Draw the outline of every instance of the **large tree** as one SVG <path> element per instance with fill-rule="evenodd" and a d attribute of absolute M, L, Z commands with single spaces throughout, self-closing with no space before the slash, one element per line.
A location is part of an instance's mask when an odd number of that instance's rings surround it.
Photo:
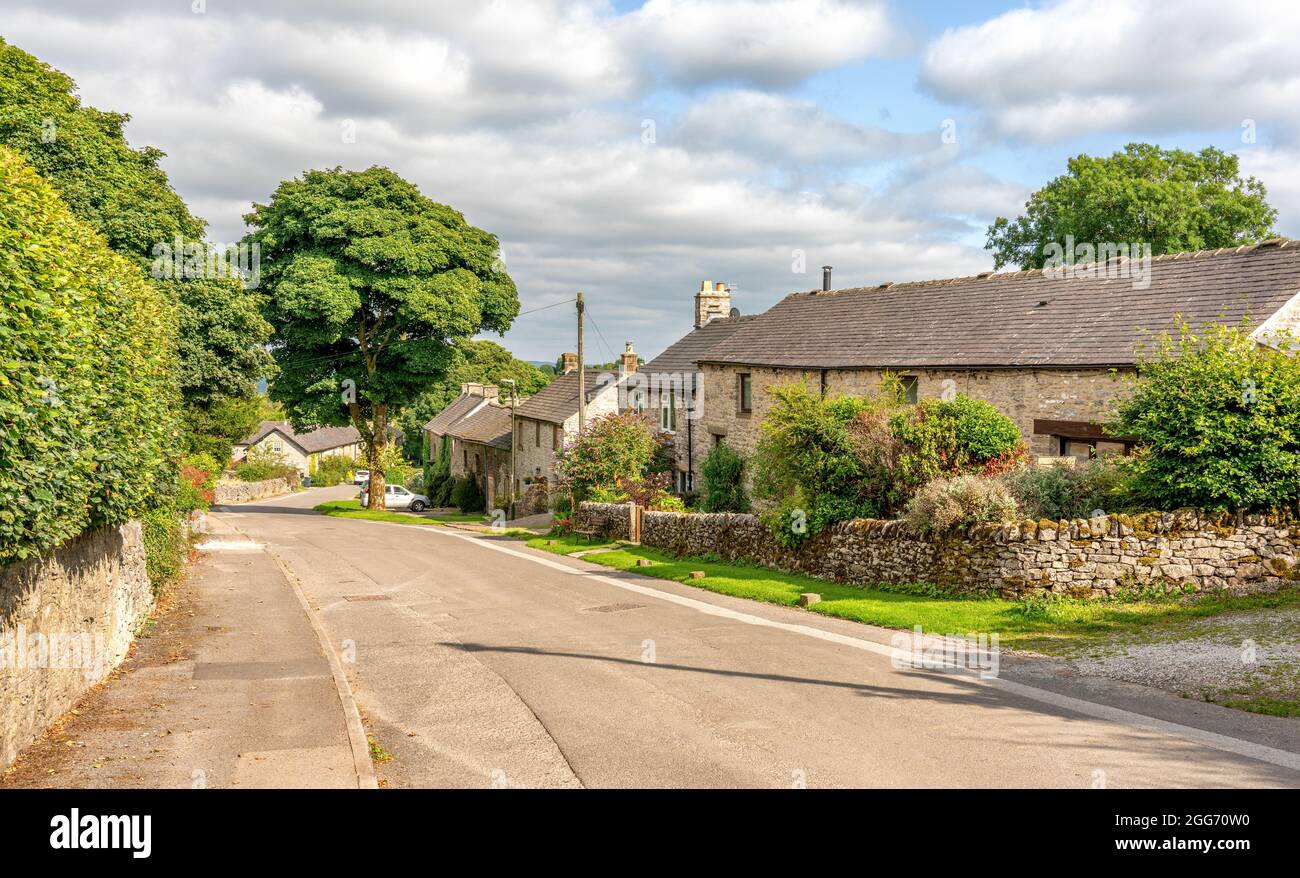
<path fill-rule="evenodd" d="M 1124 151 L 1102 158 L 1082 154 L 1068 161 L 1068 171 L 1031 195 L 1023 215 L 1013 220 L 999 216 L 988 229 L 986 248 L 994 251 L 995 269 L 1010 264 L 1024 269 L 1043 268 L 1050 243 L 1065 247 L 1067 235 L 1082 243 L 1150 244 L 1153 255 L 1253 243 L 1269 237 L 1278 212 L 1267 203 L 1265 186 L 1255 178 L 1241 178 L 1236 155 L 1211 147 L 1197 153 L 1145 144 L 1129 144 Z"/>
<path fill-rule="evenodd" d="M 508 381 L 514 381 L 519 395 L 525 397 L 535 393 L 547 385 L 552 377 L 530 363 L 517 359 L 506 349 L 492 340 L 468 340 L 457 346 L 454 361 L 445 378 L 433 384 L 401 412 L 400 423 L 404 439 L 404 450 L 409 458 L 420 460 L 423 449 L 423 426 L 459 395 L 461 386 L 466 383 L 488 383 L 498 385 L 504 395 L 510 392 Z"/>
<path fill-rule="evenodd" d="M 282 402 L 295 426 L 353 424 L 360 433 L 371 473 L 369 501 L 372 508 L 383 508 L 384 483 L 382 461 L 395 415 L 453 366 L 456 345 L 483 330 L 505 331 L 519 311 L 516 287 L 500 262 L 498 238 L 467 223 L 459 212 L 424 197 L 416 187 L 388 169 L 376 166 L 365 171 L 317 170 L 280 185 L 267 204 L 257 204 L 245 218 L 253 231 L 248 239 L 260 245 L 268 298 L 265 313 L 277 332 L 273 354 L 281 371 L 269 388 L 272 398 Z"/>
<path fill-rule="evenodd" d="M 157 164 L 164 154 L 151 146 L 133 150 L 123 134 L 128 115 L 102 111 L 82 105 L 72 79 L 0 38 L 0 142 L 19 152 L 55 187 L 76 216 L 99 232 L 113 250 L 133 261 L 172 302 L 180 317 L 182 342 L 177 380 L 185 404 L 191 450 L 212 450 L 218 457 L 229 454 L 229 445 L 239 434 L 210 435 L 193 432 L 198 429 L 237 430 L 242 423 L 223 414 L 254 398 L 258 379 L 268 377 L 273 365 L 265 348 L 271 328 L 260 315 L 260 296 L 233 277 L 154 278 L 152 269 L 158 244 L 174 249 L 176 244 L 201 246 L 206 224 L 191 213 Z"/>

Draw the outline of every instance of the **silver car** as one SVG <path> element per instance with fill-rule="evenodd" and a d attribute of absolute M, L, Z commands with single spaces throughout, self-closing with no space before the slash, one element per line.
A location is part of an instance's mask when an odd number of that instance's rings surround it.
<path fill-rule="evenodd" d="M 368 484 L 370 477 L 369 470 L 363 469 L 355 471 L 353 479 L 353 485 L 360 486 Z"/>
<path fill-rule="evenodd" d="M 408 510 L 412 512 L 421 512 L 429 506 L 429 502 L 426 496 L 414 493 L 399 485 L 385 485 L 385 509 Z M 360 494 L 361 507 L 366 507 L 368 503 L 368 489 L 363 488 Z"/>

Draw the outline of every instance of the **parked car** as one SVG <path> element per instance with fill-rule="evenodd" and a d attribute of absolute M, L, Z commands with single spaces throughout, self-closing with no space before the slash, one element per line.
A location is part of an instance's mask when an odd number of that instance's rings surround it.
<path fill-rule="evenodd" d="M 356 470 L 353 479 L 353 484 L 356 486 L 360 486 L 368 484 L 370 476 L 369 470 L 362 469 L 360 470 Z"/>
<path fill-rule="evenodd" d="M 426 496 L 414 493 L 399 485 L 385 485 L 385 509 L 391 509 L 408 510 L 414 512 L 421 512 L 429 506 L 429 502 Z M 360 494 L 361 505 L 366 508 L 368 501 L 368 490 L 364 487 Z"/>

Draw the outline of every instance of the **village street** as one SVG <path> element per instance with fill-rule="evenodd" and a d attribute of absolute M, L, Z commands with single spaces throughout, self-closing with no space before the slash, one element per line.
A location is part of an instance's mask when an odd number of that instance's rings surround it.
<path fill-rule="evenodd" d="M 890 631 L 624 574 L 527 549 L 521 543 L 458 531 L 317 516 L 309 508 L 327 495 L 349 496 L 344 486 L 234 508 L 217 516 L 265 546 L 297 577 L 341 655 L 371 737 L 393 759 L 376 765 L 381 782 L 393 786 L 522 787 L 547 786 L 1030 786 L 1091 787 L 1300 785 L 1300 742 L 1286 733 L 1286 720 L 1231 711 L 1134 686 L 1048 678 L 1004 655 L 999 679 L 891 666 Z"/>

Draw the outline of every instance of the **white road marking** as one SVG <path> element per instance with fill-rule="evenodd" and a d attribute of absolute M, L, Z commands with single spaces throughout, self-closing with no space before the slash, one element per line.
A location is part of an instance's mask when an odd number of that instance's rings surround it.
<path fill-rule="evenodd" d="M 1089 701 L 1000 678 L 982 678 L 975 674 L 966 674 L 968 680 L 1016 695 L 1095 718 L 1180 737 L 1221 750 L 1300 772 L 1300 754 L 1291 752 Z M 402 527 L 436 535 L 452 537 L 588 580 L 597 580 L 617 588 L 687 607 L 702 613 L 756 626 L 777 629 L 838 644 L 892 658 L 897 651 L 892 647 L 868 640 L 801 624 L 776 621 L 714 604 L 571 567 L 550 559 L 512 549 L 505 545 L 480 539 L 476 536 L 444 528 L 418 528 L 394 523 L 349 519 L 369 524 Z"/>

